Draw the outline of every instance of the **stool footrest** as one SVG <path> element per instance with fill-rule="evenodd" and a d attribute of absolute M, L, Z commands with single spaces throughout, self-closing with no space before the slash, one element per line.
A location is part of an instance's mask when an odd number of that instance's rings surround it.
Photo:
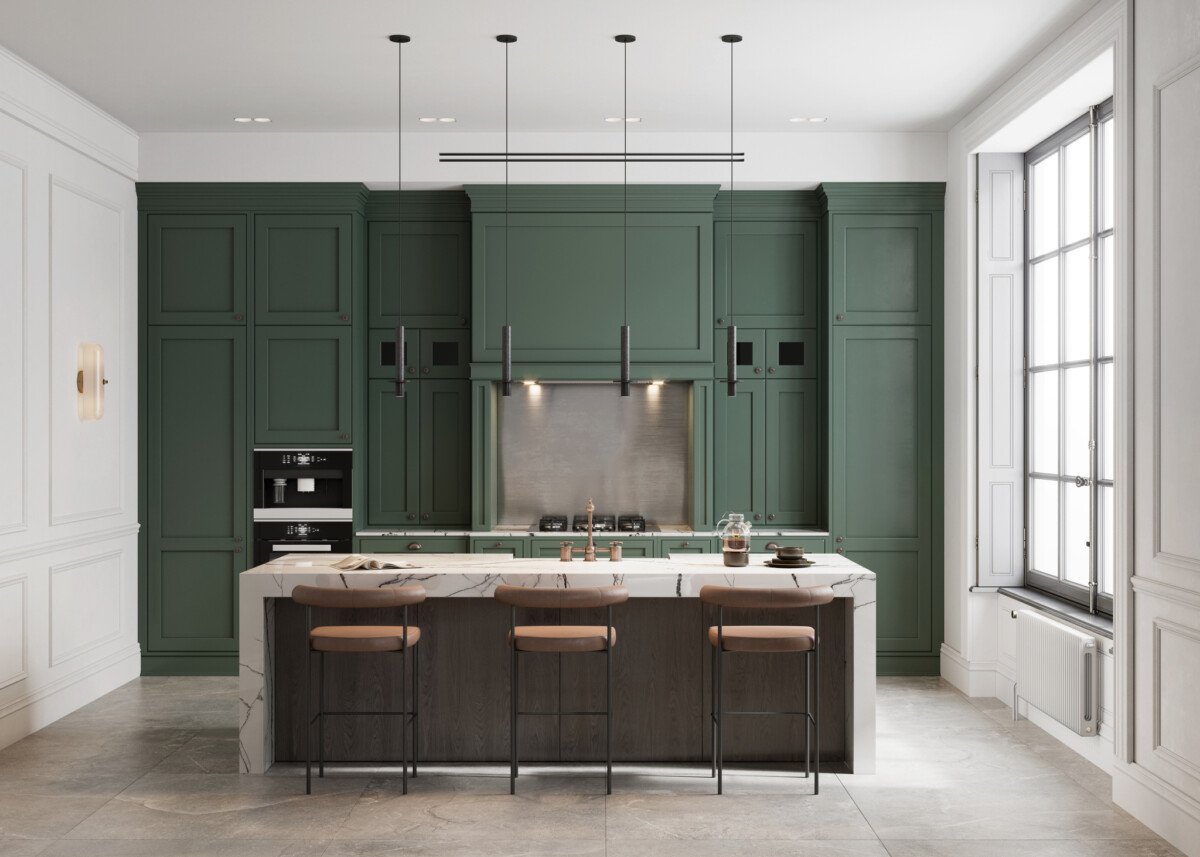
<path fill-rule="evenodd" d="M 522 716 L 557 716 L 561 715 L 572 716 L 606 716 L 610 713 L 606 711 L 541 711 L 537 712 L 525 711 L 520 711 L 516 713 Z"/>

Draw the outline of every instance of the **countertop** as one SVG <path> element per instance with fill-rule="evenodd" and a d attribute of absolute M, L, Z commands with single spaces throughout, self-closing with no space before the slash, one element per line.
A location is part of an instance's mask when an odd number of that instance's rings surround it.
<path fill-rule="evenodd" d="M 436 536 L 482 538 L 555 538 L 563 540 L 571 538 L 586 538 L 586 533 L 571 531 L 550 532 L 532 531 L 525 529 L 505 529 L 486 531 L 460 530 L 442 530 L 434 528 L 412 529 L 368 530 L 356 532 L 356 537 L 427 537 Z M 596 541 L 608 541 L 650 537 L 683 538 L 717 538 L 716 531 L 695 531 L 686 529 L 664 528 L 656 531 L 644 532 L 599 532 L 592 534 Z M 764 529 L 751 531 L 751 537 L 792 538 L 828 538 L 829 531 L 804 529 Z"/>

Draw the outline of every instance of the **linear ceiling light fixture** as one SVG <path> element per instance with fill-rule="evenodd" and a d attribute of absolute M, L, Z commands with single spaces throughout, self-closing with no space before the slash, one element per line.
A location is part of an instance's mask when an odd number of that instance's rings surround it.
<path fill-rule="evenodd" d="M 504 44 L 505 54 L 505 154 L 504 158 L 505 170 L 505 320 L 502 330 L 501 348 L 502 352 L 502 377 L 501 390 L 503 397 L 511 396 L 512 384 L 512 333 L 509 321 L 509 290 L 508 286 L 509 268 L 509 182 L 508 174 L 509 124 L 509 60 L 508 51 L 509 45 L 518 41 L 515 35 L 504 34 L 496 37 L 497 41 Z"/>
<path fill-rule="evenodd" d="M 630 329 L 628 319 L 628 206 L 627 200 L 628 178 L 628 121 L 622 123 L 623 135 L 623 280 L 624 323 L 620 332 L 621 389 L 620 396 L 630 397 L 631 346 Z M 615 40 L 623 46 L 623 116 L 628 117 L 628 82 L 627 54 L 628 44 L 635 41 L 635 36 L 625 34 L 616 36 Z"/>
<path fill-rule="evenodd" d="M 731 159 L 730 164 L 729 197 L 730 201 L 729 275 L 729 298 L 730 302 L 729 323 L 727 331 L 727 397 L 735 397 L 737 384 L 737 334 L 734 313 L 734 250 L 735 238 L 733 164 Z M 734 69 L 733 46 L 742 40 L 741 35 L 729 34 L 721 37 L 723 42 L 730 45 L 730 151 L 733 149 L 734 115 Z"/>
<path fill-rule="evenodd" d="M 397 34 L 388 38 L 398 46 L 398 81 L 399 85 L 398 108 L 398 179 L 397 202 L 397 306 L 395 336 L 395 360 L 394 397 L 404 399 L 407 380 L 405 376 L 405 333 L 401 312 L 402 308 L 403 214 L 402 189 L 403 137 L 402 133 L 403 117 L 402 60 L 403 44 L 410 42 L 410 36 Z"/>

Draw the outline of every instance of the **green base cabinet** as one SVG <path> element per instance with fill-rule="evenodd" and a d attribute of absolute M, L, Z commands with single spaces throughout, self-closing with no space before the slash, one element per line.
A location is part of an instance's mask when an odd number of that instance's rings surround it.
<path fill-rule="evenodd" d="M 828 540 L 822 537 L 770 536 L 751 536 L 751 546 L 752 552 L 772 552 L 779 547 L 801 547 L 808 554 L 823 553 L 828 552 Z"/>
<path fill-rule="evenodd" d="M 656 538 L 658 545 L 658 557 L 667 558 L 672 554 L 705 554 L 715 552 L 714 539 L 705 537 L 688 537 L 684 538 Z"/>
<path fill-rule="evenodd" d="M 471 553 L 475 554 L 482 553 L 506 555 L 516 558 L 528 558 L 531 539 L 527 537 L 501 537 L 495 538 L 471 538 Z"/>
<path fill-rule="evenodd" d="M 352 441 L 351 426 L 352 378 L 351 349 L 352 336 L 350 328 L 297 326 L 257 326 L 255 332 L 255 442 L 269 444 L 347 444 Z"/>
<path fill-rule="evenodd" d="M 409 554 L 430 553 L 469 553 L 470 541 L 467 537 L 409 535 L 401 537 L 364 537 L 357 540 L 359 544 L 358 550 L 363 553 Z"/>
<path fill-rule="evenodd" d="M 249 566 L 248 527 L 249 460 L 246 395 L 247 385 L 246 330 L 240 327 L 151 327 L 148 336 L 148 378 L 147 460 L 151 476 L 147 482 L 147 558 L 144 656 L 152 657 L 236 655 L 238 647 L 238 574 Z"/>

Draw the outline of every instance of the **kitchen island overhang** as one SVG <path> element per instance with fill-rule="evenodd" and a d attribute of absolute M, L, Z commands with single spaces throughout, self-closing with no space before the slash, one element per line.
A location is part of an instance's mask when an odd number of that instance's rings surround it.
<path fill-rule="evenodd" d="M 344 588 L 398 586 L 417 582 L 426 588 L 429 599 L 462 598 L 491 599 L 495 587 L 501 584 L 563 588 L 619 584 L 627 586 L 631 598 L 697 599 L 701 586 L 794 587 L 828 584 L 845 605 L 844 639 L 827 639 L 823 645 L 845 652 L 845 763 L 853 773 L 874 773 L 876 761 L 875 687 L 876 683 L 876 575 L 839 554 L 813 554 L 813 566 L 801 569 L 772 569 L 763 564 L 771 554 L 752 554 L 749 568 L 726 569 L 720 555 L 677 555 L 662 559 L 631 559 L 620 562 L 566 563 L 552 559 L 518 559 L 493 555 L 457 554 L 411 556 L 376 554 L 371 558 L 414 566 L 400 569 L 342 571 L 331 566 L 345 554 L 312 555 L 290 554 L 240 574 L 239 741 L 240 771 L 247 774 L 264 774 L 275 761 L 275 627 L 277 599 L 287 599 L 298 584 Z M 499 707 L 497 716 L 506 716 L 506 708 Z"/>

